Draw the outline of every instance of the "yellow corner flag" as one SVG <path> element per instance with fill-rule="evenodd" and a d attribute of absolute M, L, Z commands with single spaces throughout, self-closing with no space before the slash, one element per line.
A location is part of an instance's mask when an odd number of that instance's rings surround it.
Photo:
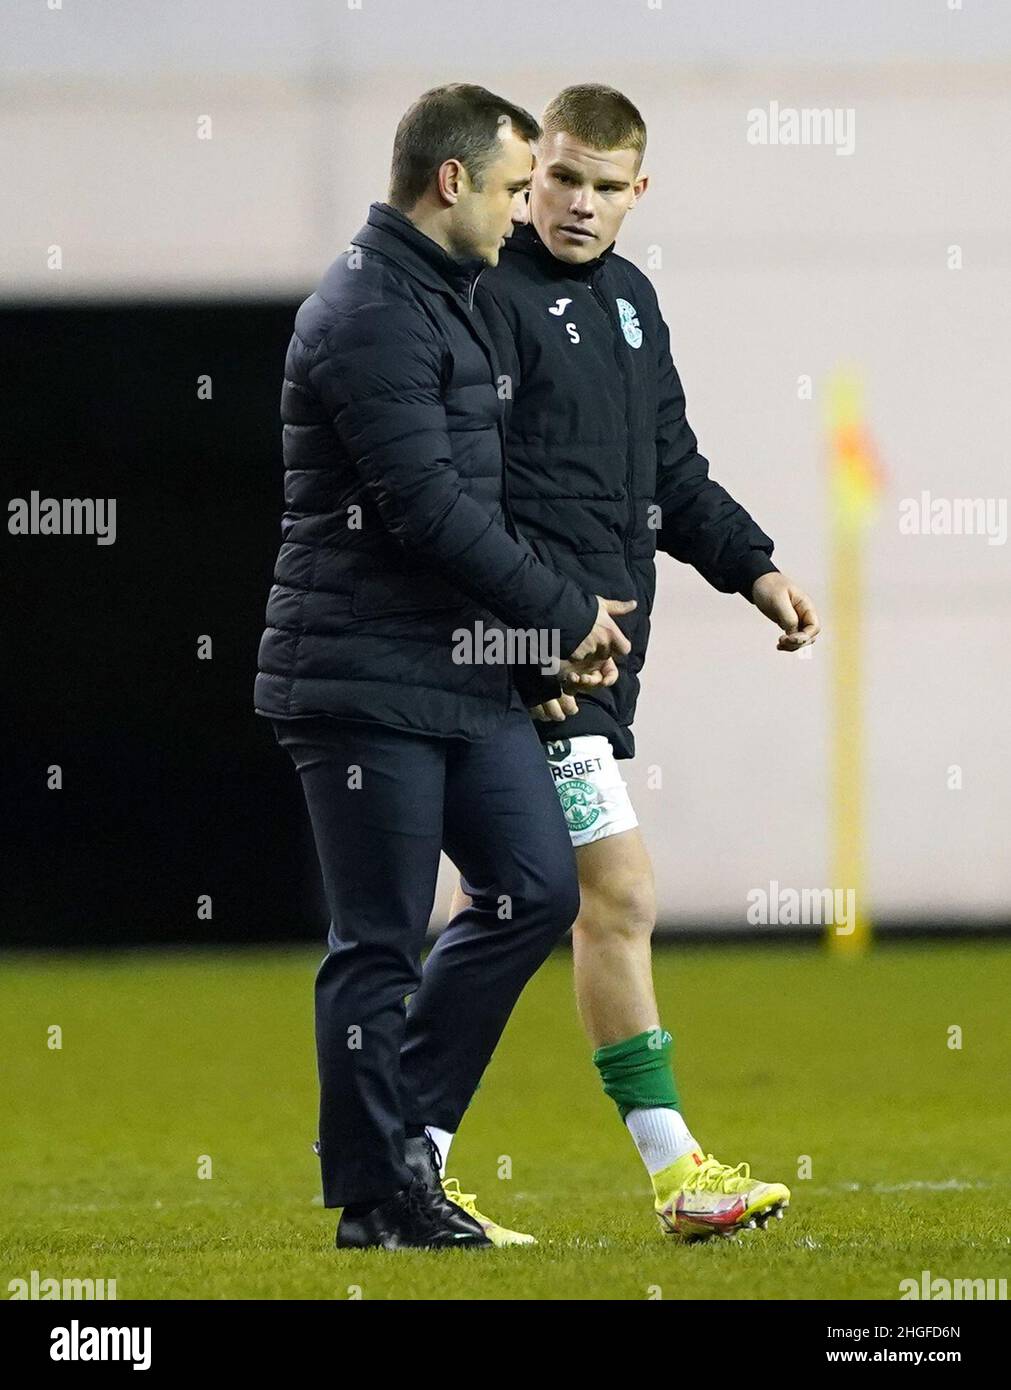
<path fill-rule="evenodd" d="M 863 392 L 858 376 L 841 369 L 830 380 L 827 404 L 830 472 L 830 598 L 832 670 L 832 775 L 831 779 L 832 885 L 853 891 L 854 914 L 841 932 L 837 923 L 827 925 L 827 943 L 839 953 L 862 952 L 870 944 L 871 922 L 864 895 L 864 789 L 861 650 L 864 535 L 877 516 L 885 479 L 863 416 Z"/>

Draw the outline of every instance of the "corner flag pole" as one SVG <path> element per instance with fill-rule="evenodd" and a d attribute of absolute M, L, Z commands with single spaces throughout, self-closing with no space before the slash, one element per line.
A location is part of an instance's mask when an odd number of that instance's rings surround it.
<path fill-rule="evenodd" d="M 884 478 L 863 418 L 862 386 L 856 376 L 840 369 L 831 378 L 828 399 L 828 424 L 830 448 L 830 568 L 829 591 L 831 634 L 831 784 L 832 884 L 841 889 L 854 910 L 842 933 L 834 922 L 826 925 L 826 943 L 836 954 L 857 954 L 867 949 L 871 939 L 871 920 L 865 897 L 864 858 L 865 848 L 863 690 L 861 657 L 865 535 L 875 516 Z"/>

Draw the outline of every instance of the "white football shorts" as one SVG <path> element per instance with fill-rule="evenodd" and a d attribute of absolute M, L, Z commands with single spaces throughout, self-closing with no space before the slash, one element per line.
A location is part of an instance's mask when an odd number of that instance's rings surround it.
<path fill-rule="evenodd" d="M 569 830 L 573 846 L 578 847 L 635 828 L 638 822 L 609 740 L 603 735 L 581 735 L 568 740 L 556 740 L 546 744 L 545 751 Z"/>

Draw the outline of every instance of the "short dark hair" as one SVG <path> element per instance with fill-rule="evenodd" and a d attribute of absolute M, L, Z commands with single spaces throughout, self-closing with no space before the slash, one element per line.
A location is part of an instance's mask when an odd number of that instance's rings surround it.
<path fill-rule="evenodd" d="M 637 153 L 637 170 L 641 165 L 646 145 L 646 126 L 641 114 L 628 98 L 616 89 L 600 84 L 581 84 L 568 87 L 556 96 L 544 111 L 542 118 L 545 133 L 565 133 L 593 149 L 602 151 L 632 149 Z"/>
<path fill-rule="evenodd" d="M 412 105 L 399 122 L 394 140 L 389 195 L 390 204 L 403 212 L 410 210 L 424 193 L 440 166 L 448 159 L 459 159 L 477 189 L 483 187 L 483 176 L 499 152 L 499 131 L 505 117 L 519 137 L 534 142 L 542 131 L 532 114 L 477 85 L 455 83 L 428 90 Z"/>

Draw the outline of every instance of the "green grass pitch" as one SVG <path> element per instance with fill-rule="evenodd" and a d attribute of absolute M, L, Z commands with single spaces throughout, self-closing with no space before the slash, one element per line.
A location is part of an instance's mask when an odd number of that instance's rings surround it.
<path fill-rule="evenodd" d="M 489 1215 L 540 1237 L 533 1249 L 438 1253 L 335 1252 L 335 1213 L 320 1206 L 317 1161 L 311 1151 L 317 1105 L 311 983 L 323 949 L 89 956 L 8 954 L 0 970 L 4 1137 L 0 1150 L 2 1292 L 12 1278 L 116 1278 L 118 1298 L 487 1299 L 897 1299 L 902 1278 L 1007 1278 L 1011 1254 L 1007 1215 L 1011 1144 L 1007 1099 L 1006 1012 L 1011 983 L 1011 947 L 995 944 L 884 945 L 857 961 L 776 946 L 659 948 L 655 973 L 664 1023 L 675 1035 L 677 1073 L 688 1122 L 708 1152 L 793 1187 L 793 1203 L 784 1221 L 731 1242 L 685 1247 L 664 1240 L 655 1224 L 645 1175 L 629 1138 L 601 1090 L 574 1010 L 568 954 L 560 951 L 528 987 L 456 1141 L 450 1167 Z M 50 1025 L 62 1028 L 62 1049 L 46 1046 Z M 953 1025 L 962 1031 L 961 1049 L 948 1046 Z M 810 1178 L 797 1178 L 803 1155 L 810 1157 Z M 206 1154 L 214 1176 L 197 1176 Z"/>

